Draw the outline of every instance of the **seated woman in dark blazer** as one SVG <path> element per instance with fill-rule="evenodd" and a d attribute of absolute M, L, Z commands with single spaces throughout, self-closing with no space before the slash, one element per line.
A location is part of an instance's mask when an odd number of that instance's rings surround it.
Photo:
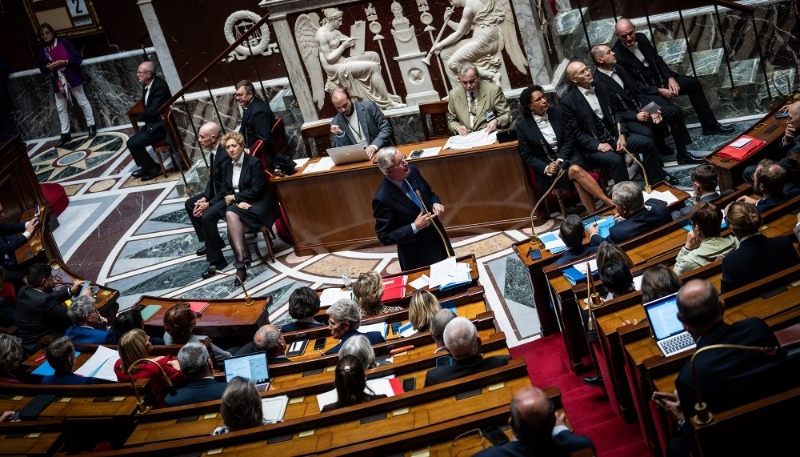
<path fill-rule="evenodd" d="M 336 366 L 334 383 L 337 394 L 337 402 L 326 405 L 322 408 L 322 412 L 330 411 L 336 409 L 355 405 L 386 397 L 384 394 L 377 395 L 373 393 L 366 393 L 365 389 L 369 390 L 366 385 L 366 375 L 364 366 L 360 359 L 352 355 L 348 355 L 341 358 Z"/>
<path fill-rule="evenodd" d="M 360 312 L 357 304 L 351 300 L 341 299 L 328 308 L 326 312 L 329 318 L 329 324 L 333 338 L 340 340 L 340 343 L 328 350 L 325 354 L 334 354 L 338 353 L 344 342 L 348 339 L 362 333 L 358 331 L 361 321 Z M 384 337 L 380 332 L 368 332 L 364 334 L 372 345 L 386 341 Z"/>
<path fill-rule="evenodd" d="M 318 294 L 312 289 L 308 287 L 300 287 L 292 292 L 289 299 L 289 313 L 291 317 L 295 319 L 295 322 L 284 324 L 281 328 L 282 333 L 324 326 L 324 324 L 315 320 L 314 317 L 320 309 L 320 299 Z"/>
<path fill-rule="evenodd" d="M 225 178 L 220 193 L 225 196 L 225 201 L 228 206 L 226 210 L 226 219 L 228 231 L 228 238 L 234 252 L 235 260 L 234 264 L 237 276 L 243 283 L 246 277 L 246 265 L 249 261 L 249 254 L 244 238 L 244 234 L 252 231 L 258 232 L 263 224 L 270 228 L 274 223 L 277 206 L 268 191 L 263 167 L 259 159 L 244 153 L 245 144 L 244 137 L 236 132 L 229 132 L 222 137 L 222 143 L 231 158 L 231 162 L 225 165 L 224 174 Z"/>
<path fill-rule="evenodd" d="M 523 116 L 516 123 L 520 154 L 525 162 L 535 173 L 540 195 L 552 185 L 560 167 L 567 170 L 555 186 L 560 189 L 570 191 L 570 182 L 578 190 L 581 201 L 589 213 L 595 212 L 595 197 L 609 206 L 615 206 L 613 202 L 604 192 L 598 183 L 586 172 L 587 166 L 579 151 L 573 145 L 567 126 L 567 121 L 560 106 L 549 107 L 542 86 L 535 85 L 524 89 L 520 97 L 520 108 Z"/>

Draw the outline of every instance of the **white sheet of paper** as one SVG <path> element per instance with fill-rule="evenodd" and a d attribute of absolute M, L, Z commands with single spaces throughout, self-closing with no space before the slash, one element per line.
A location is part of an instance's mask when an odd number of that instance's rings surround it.
<path fill-rule="evenodd" d="M 578 271 L 584 275 L 586 275 L 587 271 L 586 270 L 586 262 L 580 262 L 574 265 L 574 266 Z M 591 269 L 592 267 L 592 272 L 596 272 L 598 269 L 598 267 L 596 259 L 591 259 L 589 262 Z"/>
<path fill-rule="evenodd" d="M 414 289 L 418 290 L 423 288 L 429 285 L 430 281 L 430 279 L 427 275 L 423 275 L 418 278 L 410 283 L 409 283 Z"/>
<path fill-rule="evenodd" d="M 298 159 L 293 159 L 296 165 L 296 168 L 301 168 L 311 159 L 307 158 L 300 158 Z"/>
<path fill-rule="evenodd" d="M 641 290 L 642 281 L 643 277 L 644 276 L 640 275 L 633 278 L 634 286 L 637 291 Z"/>
<path fill-rule="evenodd" d="M 434 147 L 430 148 L 427 148 L 423 149 L 423 154 L 422 152 L 421 158 L 426 157 L 430 157 L 438 155 L 438 154 L 442 149 L 442 147 Z"/>
<path fill-rule="evenodd" d="M 114 371 L 114 365 L 119 358 L 118 352 L 104 346 L 98 346 L 96 352 L 74 373 L 87 377 L 93 377 L 99 379 L 107 380 L 113 382 L 118 382 L 117 377 Z"/>
<path fill-rule="evenodd" d="M 291 343 L 287 352 L 291 353 L 299 351 L 302 347 L 304 343 L 305 339 L 299 339 L 301 340 L 296 340 Z"/>
<path fill-rule="evenodd" d="M 466 136 L 456 135 L 449 138 L 443 149 L 469 149 L 473 147 L 488 145 L 493 144 L 496 140 L 496 132 L 487 135 L 485 129 L 479 131 L 471 132 Z"/>
<path fill-rule="evenodd" d="M 323 407 L 329 404 L 335 403 L 338 399 L 337 391 L 334 388 L 333 390 L 317 395 L 317 400 L 320 411 L 322 411 Z"/>
<path fill-rule="evenodd" d="M 388 330 L 388 325 L 384 322 L 380 322 L 375 324 L 365 325 L 359 325 L 358 331 L 362 333 L 375 332 L 380 332 L 385 338 Z"/>
<path fill-rule="evenodd" d="M 404 326 L 400 327 L 400 331 L 399 333 L 401 337 L 405 337 L 406 338 L 412 336 L 419 332 L 409 323 Z"/>
<path fill-rule="evenodd" d="M 286 395 L 268 398 L 261 398 L 262 406 L 263 418 L 270 423 L 282 422 L 289 399 L 290 398 Z"/>
<path fill-rule="evenodd" d="M 325 171 L 330 170 L 334 165 L 332 158 L 328 157 L 323 157 L 317 162 L 309 164 L 303 172 L 303 174 Z"/>
<path fill-rule="evenodd" d="M 347 290 L 343 290 L 339 288 L 328 288 L 324 289 L 320 297 L 321 308 L 326 308 L 331 306 L 337 301 L 341 299 L 351 299 L 351 293 Z"/>
<path fill-rule="evenodd" d="M 371 389 L 376 395 L 384 394 L 388 397 L 392 397 L 395 395 L 389 379 L 385 378 L 378 379 L 372 379 L 367 381 L 367 387 Z"/>
<path fill-rule="evenodd" d="M 740 149 L 750 143 L 753 140 L 750 138 L 740 138 L 735 141 L 731 143 L 730 144 L 731 147 L 735 148 Z"/>
<path fill-rule="evenodd" d="M 450 257 L 441 261 L 431 265 L 430 270 L 430 277 L 429 288 L 437 287 L 442 284 L 446 284 L 452 282 L 452 278 L 456 277 L 456 261 L 455 257 Z"/>

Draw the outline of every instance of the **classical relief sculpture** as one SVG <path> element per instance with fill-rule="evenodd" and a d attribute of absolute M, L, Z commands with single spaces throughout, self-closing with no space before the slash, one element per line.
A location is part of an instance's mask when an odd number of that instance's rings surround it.
<path fill-rule="evenodd" d="M 343 14 L 338 8 L 327 8 L 322 11 L 325 17 L 320 26 L 319 17 L 316 13 L 299 15 L 295 25 L 295 38 L 311 82 L 313 98 L 320 110 L 325 103 L 325 91 L 330 92 L 339 87 L 348 89 L 351 95 L 365 101 L 372 100 L 382 109 L 391 109 L 405 106 L 399 96 L 389 94 L 381 73 L 380 59 L 377 53 L 370 51 L 357 55 L 344 56 L 345 51 L 356 44 L 356 40 L 345 35 L 339 31 Z M 327 80 L 323 81 L 323 71 L 327 76 Z"/>
<path fill-rule="evenodd" d="M 501 51 L 505 48 L 513 63 L 520 72 L 527 74 L 527 60 L 516 38 L 515 25 L 512 8 L 508 0 L 449 0 L 452 6 L 447 8 L 444 15 L 444 22 L 455 31 L 442 40 L 435 43 L 429 54 L 441 54 L 446 64 L 448 76 L 457 82 L 457 71 L 462 63 L 471 62 L 477 66 L 482 78 L 490 79 L 500 86 L 502 58 Z M 449 20 L 456 7 L 463 7 L 461 19 L 458 23 Z M 464 38 L 472 31 L 472 38 Z M 431 62 L 429 55 L 427 61 Z"/>

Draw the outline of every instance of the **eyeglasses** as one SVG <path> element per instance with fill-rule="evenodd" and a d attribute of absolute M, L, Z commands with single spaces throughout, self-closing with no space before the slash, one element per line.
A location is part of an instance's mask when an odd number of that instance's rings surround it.
<path fill-rule="evenodd" d="M 137 71 L 136 74 L 138 75 L 142 75 L 150 73 L 153 73 L 150 71 Z"/>
<path fill-rule="evenodd" d="M 235 93 L 234 96 L 236 99 L 240 99 L 246 97 L 244 96 L 248 95 L 247 93 L 243 94 Z"/>
<path fill-rule="evenodd" d="M 585 75 L 583 76 L 590 74 L 590 72 L 591 72 L 589 67 L 584 67 L 584 69 L 583 69 L 576 74 L 581 75 Z"/>
<path fill-rule="evenodd" d="M 408 161 L 404 158 L 399 161 L 399 162 L 395 164 L 391 167 L 390 168 L 402 166 L 408 164 Z"/>

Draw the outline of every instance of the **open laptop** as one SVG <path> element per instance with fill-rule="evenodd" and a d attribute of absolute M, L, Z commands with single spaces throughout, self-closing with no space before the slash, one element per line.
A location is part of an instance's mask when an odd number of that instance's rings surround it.
<path fill-rule="evenodd" d="M 224 367 L 226 375 L 226 382 L 229 382 L 233 377 L 238 376 L 249 379 L 255 382 L 259 392 L 266 391 L 269 386 L 268 365 L 265 351 L 256 353 L 229 358 L 224 360 Z"/>
<path fill-rule="evenodd" d="M 335 165 L 343 165 L 351 163 L 369 160 L 366 150 L 361 144 L 355 144 L 327 149 L 327 152 Z"/>
<path fill-rule="evenodd" d="M 694 340 L 690 334 L 684 329 L 682 324 L 677 317 L 678 308 L 677 301 L 677 293 L 643 304 L 649 320 L 652 334 L 656 341 L 659 348 L 665 356 L 670 356 L 694 348 L 696 345 Z"/>

